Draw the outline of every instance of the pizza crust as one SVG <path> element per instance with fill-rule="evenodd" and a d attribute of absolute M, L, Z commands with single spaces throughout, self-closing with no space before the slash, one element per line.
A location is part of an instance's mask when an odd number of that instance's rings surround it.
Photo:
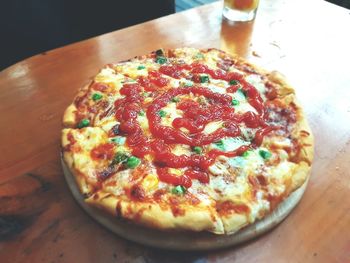
<path fill-rule="evenodd" d="M 70 170 L 73 174 L 76 180 L 78 186 L 81 192 L 84 196 L 89 196 L 94 192 L 94 188 L 93 184 L 96 184 L 96 180 L 88 180 L 85 174 L 81 171 L 81 167 L 77 167 L 77 165 L 75 161 L 74 155 L 80 152 L 82 147 L 84 147 L 84 145 L 80 145 L 79 143 L 75 143 L 72 147 L 71 143 L 68 138 L 68 134 L 75 130 L 68 128 L 66 128 L 62 130 L 61 139 L 61 144 L 63 148 L 62 155 L 65 162 Z M 92 162 L 91 161 L 90 166 L 92 166 Z M 68 150 L 67 147 L 71 147 Z M 74 135 L 72 134 L 72 135 L 74 139 Z"/>
<path fill-rule="evenodd" d="M 65 111 L 63 115 L 63 125 L 66 127 L 74 127 L 74 126 L 76 123 L 76 116 L 75 114 L 77 110 L 76 106 L 74 104 L 70 104 Z"/>
<path fill-rule="evenodd" d="M 266 75 L 268 80 L 275 84 L 277 84 L 277 91 L 278 97 L 282 98 L 295 93 L 294 89 L 287 81 L 284 75 L 277 71 L 273 71 L 269 73 L 267 73 L 265 72 Z"/>
<path fill-rule="evenodd" d="M 167 205 L 163 206 L 157 203 L 149 203 L 133 201 L 127 201 L 112 195 L 111 193 L 98 192 L 86 200 L 87 203 L 105 210 L 110 214 L 125 218 L 137 223 L 157 229 L 176 230 L 182 229 L 196 231 L 209 231 L 218 234 L 224 234 L 225 230 L 221 220 L 218 216 L 215 210 L 214 211 L 211 207 L 193 206 L 180 207 L 185 211 L 186 214 L 174 216 L 171 210 Z"/>
<path fill-rule="evenodd" d="M 230 235 L 233 234 L 245 226 L 249 223 L 246 216 L 245 215 L 233 213 L 233 214 L 228 215 L 230 216 L 221 217 L 221 219 L 223 223 L 225 231 L 225 235 L 226 234 Z"/>

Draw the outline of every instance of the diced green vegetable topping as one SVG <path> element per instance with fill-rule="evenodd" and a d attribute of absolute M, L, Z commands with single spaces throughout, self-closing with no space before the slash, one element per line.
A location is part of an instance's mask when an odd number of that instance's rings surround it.
<path fill-rule="evenodd" d="M 179 185 L 177 186 L 173 188 L 172 188 L 171 192 L 174 194 L 178 195 L 182 195 L 186 192 L 186 188 L 183 186 Z"/>
<path fill-rule="evenodd" d="M 240 104 L 240 102 L 238 100 L 234 99 L 233 99 L 231 103 L 232 103 L 232 105 L 236 106 Z"/>
<path fill-rule="evenodd" d="M 214 142 L 217 146 L 223 146 L 224 144 L 222 140 L 221 140 Z"/>
<path fill-rule="evenodd" d="M 137 67 L 137 70 L 141 70 L 147 68 L 145 66 L 141 65 Z"/>
<path fill-rule="evenodd" d="M 228 83 L 231 85 L 237 85 L 238 83 L 238 81 L 236 80 L 232 80 Z"/>
<path fill-rule="evenodd" d="M 197 146 L 195 146 L 194 148 L 193 146 L 193 151 L 198 154 L 201 154 L 203 150 L 201 147 Z"/>
<path fill-rule="evenodd" d="M 167 115 L 166 111 L 162 110 L 160 110 L 159 113 L 158 113 L 160 117 L 165 117 Z"/>
<path fill-rule="evenodd" d="M 125 137 L 117 137 L 109 139 L 114 143 L 119 145 L 123 145 L 125 143 L 126 139 Z"/>
<path fill-rule="evenodd" d="M 144 92 L 143 91 L 142 96 L 147 97 L 148 97 L 152 94 L 149 92 Z"/>
<path fill-rule="evenodd" d="M 155 51 L 156 55 L 159 56 L 164 56 L 164 52 L 163 49 L 159 49 Z"/>
<path fill-rule="evenodd" d="M 94 93 L 92 96 L 92 99 L 95 101 L 100 100 L 103 96 L 102 95 L 98 93 Z"/>
<path fill-rule="evenodd" d="M 89 126 L 90 122 L 88 119 L 84 119 L 79 122 L 77 127 L 80 129 L 81 128 L 83 128 Z"/>
<path fill-rule="evenodd" d="M 247 95 L 245 91 L 242 89 L 240 88 L 236 91 L 241 93 L 245 96 L 243 97 L 247 97 Z"/>
<path fill-rule="evenodd" d="M 119 135 L 120 131 L 119 129 L 120 125 L 118 122 L 117 124 L 112 127 L 111 131 L 112 131 L 114 135 Z"/>
<path fill-rule="evenodd" d="M 142 161 L 138 158 L 134 156 L 132 156 L 128 158 L 126 164 L 127 167 L 130 168 L 134 168 L 138 166 L 141 162 Z"/>
<path fill-rule="evenodd" d="M 128 157 L 128 155 L 123 152 L 117 152 L 113 160 L 113 163 L 116 164 L 123 163 L 127 161 Z"/>
<path fill-rule="evenodd" d="M 203 83 L 209 83 L 209 76 L 207 75 L 201 75 L 200 78 L 200 82 Z"/>
<path fill-rule="evenodd" d="M 225 149 L 224 144 L 225 143 L 221 140 L 217 141 L 213 143 L 221 150 L 224 150 Z"/>
<path fill-rule="evenodd" d="M 247 157 L 250 153 L 250 150 L 245 151 L 242 155 L 243 157 Z"/>
<path fill-rule="evenodd" d="M 191 81 L 186 81 L 188 82 L 184 82 L 183 85 L 185 87 L 189 87 L 193 86 L 193 82 Z"/>
<path fill-rule="evenodd" d="M 174 97 L 170 100 L 173 102 L 175 102 L 175 103 L 180 101 L 180 99 L 176 97 Z"/>
<path fill-rule="evenodd" d="M 141 116 L 145 116 L 145 112 L 142 110 L 138 112 L 138 115 Z"/>
<path fill-rule="evenodd" d="M 195 56 L 196 59 L 203 59 L 204 57 L 205 56 L 201 53 L 197 53 Z"/>
<path fill-rule="evenodd" d="M 272 155 L 269 151 L 263 150 L 259 150 L 259 154 L 262 158 L 266 160 L 267 159 L 269 159 Z"/>
<path fill-rule="evenodd" d="M 163 64 L 167 62 L 167 59 L 165 57 L 159 56 L 156 58 L 156 62 L 159 64 Z"/>

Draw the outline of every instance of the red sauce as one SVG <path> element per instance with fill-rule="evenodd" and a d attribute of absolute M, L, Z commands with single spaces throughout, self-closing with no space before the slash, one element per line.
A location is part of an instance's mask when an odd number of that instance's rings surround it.
<path fill-rule="evenodd" d="M 269 126 L 265 127 L 257 131 L 256 130 L 255 136 L 253 142 L 253 143 L 256 147 L 260 146 L 263 140 L 264 136 L 268 134 L 270 132 L 278 128 L 279 127 L 274 127 Z"/>
<path fill-rule="evenodd" d="M 178 79 L 185 76 L 184 72 L 181 71 L 184 69 L 190 70 L 190 66 L 186 64 L 179 64 L 177 65 L 164 65 L 160 67 L 159 72 L 165 75 Z"/>
<path fill-rule="evenodd" d="M 271 211 L 284 199 L 284 195 L 283 194 L 281 195 L 276 195 L 268 194 L 267 199 L 270 203 L 270 211 Z"/>
<path fill-rule="evenodd" d="M 172 184 L 175 185 L 181 185 L 187 188 L 191 187 L 192 183 L 191 179 L 185 174 L 181 176 L 178 176 L 171 173 L 169 173 L 167 168 L 157 168 L 157 173 L 159 177 L 160 180 L 166 183 Z"/>
<path fill-rule="evenodd" d="M 109 143 L 105 143 L 107 144 L 102 144 L 92 149 L 90 153 L 92 159 L 97 160 L 108 160 L 113 158 L 114 154 L 114 145 Z"/>
<path fill-rule="evenodd" d="M 101 83 L 95 82 L 97 83 L 95 83 L 90 87 L 93 89 L 97 91 L 99 91 L 103 92 L 108 89 L 108 85 Z"/>
<path fill-rule="evenodd" d="M 116 117 L 120 122 L 119 129 L 121 133 L 127 135 L 127 143 L 133 150 L 132 154 L 138 157 L 142 157 L 149 152 L 149 145 L 148 140 L 143 134 L 143 132 L 137 120 L 138 115 L 142 108 L 143 97 L 141 95 L 142 87 L 136 83 L 131 84 L 124 84 L 120 91 L 120 95 L 125 95 L 126 97 L 115 101 Z"/>
<path fill-rule="evenodd" d="M 194 170 L 192 169 L 188 169 L 187 171 L 186 169 L 185 176 L 191 177 L 189 178 L 194 179 L 196 179 L 202 183 L 209 183 L 209 177 L 208 173 L 201 171 Z"/>
<path fill-rule="evenodd" d="M 67 136 L 67 140 L 70 142 L 62 149 L 65 151 L 71 151 L 72 149 L 72 148 L 77 141 L 76 140 L 71 132 L 68 132 Z"/>
<path fill-rule="evenodd" d="M 244 214 L 249 213 L 250 210 L 248 206 L 244 204 L 237 204 L 230 201 L 223 201 L 225 202 L 217 203 L 216 205 L 216 209 L 220 215 L 228 215 L 233 213 Z"/>
<path fill-rule="evenodd" d="M 171 197 L 169 198 L 170 204 L 170 205 L 172 212 L 175 217 L 179 216 L 183 216 L 185 214 L 185 210 L 181 208 L 178 198 Z"/>
<path fill-rule="evenodd" d="M 115 115 L 120 123 L 118 132 L 127 137 L 126 142 L 132 150 L 132 154 L 140 158 L 148 154 L 153 155 L 159 179 L 164 182 L 174 185 L 181 185 L 187 188 L 192 186 L 192 180 L 197 180 L 202 183 L 209 183 L 208 169 L 215 161 L 218 156 L 232 157 L 241 155 L 250 148 L 260 146 L 264 136 L 274 129 L 265 123 L 265 109 L 263 101 L 255 87 L 246 81 L 241 73 L 227 72 L 221 69 L 213 70 L 204 65 L 196 63 L 190 65 L 184 64 L 162 65 L 158 71 L 150 71 L 147 77 L 139 77 L 136 83 L 124 84 L 120 91 L 125 97 L 115 101 Z M 257 113 L 249 112 L 242 114 L 235 113 L 231 95 L 217 93 L 199 85 L 181 88 L 169 88 L 169 80 L 163 76 L 166 75 L 177 79 L 184 78 L 191 78 L 200 83 L 200 74 L 206 74 L 215 79 L 221 79 L 227 81 L 236 81 L 237 83 L 227 88 L 227 92 L 236 92 L 238 88 L 242 89 L 250 105 L 256 109 Z M 247 127 L 257 129 L 252 145 L 248 146 L 242 146 L 232 152 L 225 152 L 215 149 L 205 153 L 188 155 L 176 155 L 171 152 L 171 144 L 183 144 L 191 146 L 204 146 L 226 137 L 236 137 L 241 135 L 239 123 L 244 123 Z M 189 94 L 196 96 L 205 96 L 207 103 L 201 104 L 189 99 L 183 99 L 175 105 L 184 115 L 180 118 L 175 118 L 171 126 L 162 126 L 160 112 L 174 97 Z M 150 136 L 145 135 L 137 120 L 138 115 L 141 110 L 145 111 L 149 122 Z M 202 133 L 207 124 L 216 121 L 222 121 L 223 125 L 211 134 Z M 145 91 L 152 91 L 155 98 L 151 104 L 144 103 L 142 93 Z M 233 204 L 221 204 L 226 210 L 243 211 L 247 209 Z M 94 149 L 94 158 L 109 158 L 108 149 L 104 149 L 108 153 L 104 153 L 99 149 Z M 178 176 L 170 172 L 168 168 L 188 168 L 182 176 Z M 185 128 L 189 132 L 184 132 L 180 128 Z M 96 86 L 96 90 L 102 87 Z"/>
<path fill-rule="evenodd" d="M 144 77 L 142 76 L 138 78 L 138 82 L 143 88 L 144 86 L 145 91 L 156 91 L 160 88 L 162 88 L 169 84 L 169 80 L 166 78 L 162 77 L 162 76 L 159 72 L 155 71 L 150 71 L 147 77 Z"/>
<path fill-rule="evenodd" d="M 146 195 L 144 190 L 140 185 L 136 184 L 137 185 L 133 185 L 128 191 L 125 192 L 129 193 L 129 196 L 132 200 L 141 201 L 145 199 Z"/>

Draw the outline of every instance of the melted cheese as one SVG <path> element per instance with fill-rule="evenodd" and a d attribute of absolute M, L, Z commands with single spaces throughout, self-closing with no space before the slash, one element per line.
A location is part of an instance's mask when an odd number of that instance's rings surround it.
<path fill-rule="evenodd" d="M 176 109 L 176 103 L 169 103 L 162 109 L 166 114 L 166 116 L 164 117 L 162 117 L 161 121 L 162 125 L 167 126 L 171 126 L 172 128 L 172 123 L 175 118 L 181 118 L 182 116 L 183 115 L 181 110 Z"/>
<path fill-rule="evenodd" d="M 251 143 L 244 140 L 240 137 L 229 137 L 221 140 L 221 143 L 223 143 L 219 145 L 215 143 L 210 144 L 210 149 L 218 149 L 226 152 L 229 151 L 233 151 L 244 145 L 248 145 Z"/>
<path fill-rule="evenodd" d="M 234 106 L 236 114 L 237 113 L 238 113 L 242 114 L 246 112 L 251 111 L 255 113 L 257 113 L 257 112 L 254 107 L 251 106 L 248 102 L 244 94 L 239 90 L 237 90 L 234 94 L 230 94 L 232 98 L 233 99 L 238 101 L 239 103 L 239 104 Z"/>
<path fill-rule="evenodd" d="M 215 122 L 208 123 L 205 127 L 203 131 L 203 133 L 208 134 L 210 134 L 214 132 L 218 129 L 222 127 L 223 123 L 223 121 L 213 121 Z"/>
<path fill-rule="evenodd" d="M 118 91 L 122 86 L 125 79 L 125 76 L 121 74 L 117 74 L 113 69 L 109 68 L 105 68 L 100 71 L 100 72 L 94 79 L 95 81 L 112 85 L 115 90 Z"/>
<path fill-rule="evenodd" d="M 115 118 L 115 116 L 114 115 L 106 117 L 101 120 L 96 119 L 94 124 L 97 126 L 101 127 L 105 132 L 107 132 L 112 129 L 112 127 L 119 123 Z"/>
<path fill-rule="evenodd" d="M 253 74 L 246 76 L 246 78 L 245 79 L 251 84 L 259 91 L 260 95 L 264 101 L 265 100 L 266 100 L 265 94 L 266 90 L 266 87 L 262 79 L 261 80 L 261 76 L 254 74 Z"/>

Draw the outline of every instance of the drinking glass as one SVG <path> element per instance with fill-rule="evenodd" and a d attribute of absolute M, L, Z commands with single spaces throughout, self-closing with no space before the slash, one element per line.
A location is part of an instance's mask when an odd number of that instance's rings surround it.
<path fill-rule="evenodd" d="M 254 19 L 258 8 L 259 0 L 224 0 L 223 16 L 229 20 L 232 21 L 250 21 Z"/>

